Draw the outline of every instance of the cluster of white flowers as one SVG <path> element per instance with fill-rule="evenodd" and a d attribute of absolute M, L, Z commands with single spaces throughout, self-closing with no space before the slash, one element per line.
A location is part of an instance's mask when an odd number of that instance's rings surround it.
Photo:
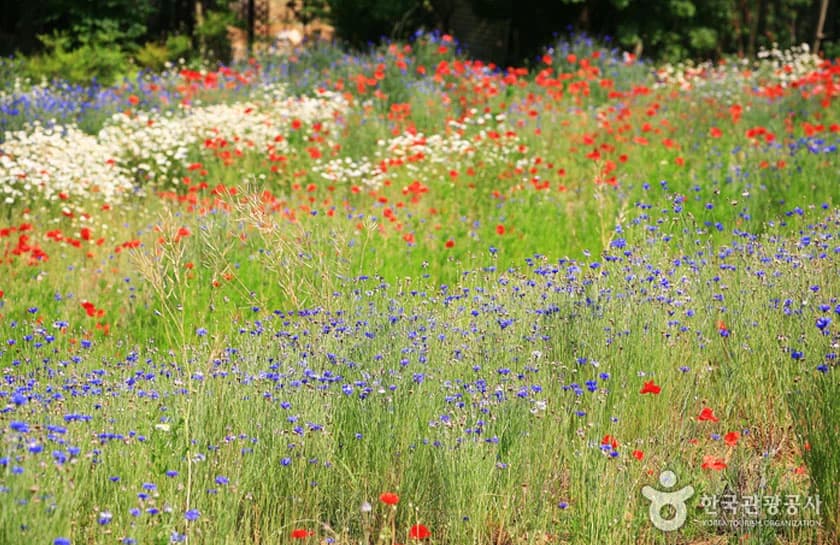
<path fill-rule="evenodd" d="M 332 182 L 340 182 L 355 186 L 362 184 L 372 188 L 379 188 L 387 177 L 386 173 L 371 159 L 367 157 L 356 158 L 344 157 L 332 159 L 324 163 L 314 165 L 313 170 L 319 173 L 325 179 Z"/>
<path fill-rule="evenodd" d="M 111 201 L 132 187 L 132 180 L 128 172 L 117 163 L 113 148 L 103 144 L 94 136 L 88 135 L 73 127 L 56 127 L 48 128 L 36 123 L 27 131 L 15 131 L 6 134 L 6 141 L 0 145 L 0 196 L 7 205 L 25 199 L 38 192 L 47 200 L 56 200 L 79 194 L 80 192 L 100 194 L 103 200 Z"/>
<path fill-rule="evenodd" d="M 246 145 L 253 150 L 266 151 L 270 145 L 277 151 L 286 151 L 288 144 L 284 138 L 298 121 L 301 129 L 319 121 L 325 127 L 331 126 L 335 118 L 346 112 L 348 104 L 340 94 L 326 92 L 314 97 L 282 97 L 273 89 L 268 89 L 262 102 L 185 107 L 174 113 L 156 115 L 148 112 L 116 114 L 96 135 L 86 135 L 74 126 L 57 126 L 50 129 L 36 123 L 25 130 L 7 133 L 0 147 L 0 193 L 7 204 L 30 197 L 36 192 L 46 199 L 53 200 L 68 196 L 81 196 L 96 192 L 107 201 L 117 200 L 138 181 L 167 182 L 177 170 L 186 167 L 190 153 L 200 153 L 206 140 L 223 139 L 228 142 Z"/>
<path fill-rule="evenodd" d="M 800 46 L 784 50 L 775 47 L 769 50 L 763 49 L 758 52 L 756 60 L 745 58 L 733 62 L 717 63 L 708 62 L 696 63 L 689 61 L 676 64 L 666 64 L 659 67 L 655 73 L 658 86 L 677 86 L 685 90 L 712 85 L 717 86 L 730 84 L 735 80 L 752 80 L 756 84 L 772 85 L 779 84 L 785 87 L 817 69 L 822 61 L 818 55 L 812 54 L 807 43 Z"/>
<path fill-rule="evenodd" d="M 0 102 L 10 102 L 15 97 L 26 93 L 31 88 L 30 92 L 38 92 L 38 86 L 31 85 L 31 82 L 24 78 L 18 76 L 13 78 L 9 84 L 4 89 L 0 89 Z"/>
<path fill-rule="evenodd" d="M 811 52 L 810 47 L 806 42 L 797 47 L 782 50 L 775 46 L 771 49 L 761 49 L 757 55 L 759 60 L 756 64 L 760 68 L 767 70 L 784 86 L 800 79 L 817 70 L 823 61 L 819 56 Z"/>
<path fill-rule="evenodd" d="M 373 157 L 352 158 L 348 157 L 333 159 L 312 167 L 326 180 L 365 186 L 376 189 L 388 178 L 394 176 L 392 169 L 402 169 L 406 176 L 411 178 L 420 176 L 436 166 L 458 171 L 468 164 L 475 164 L 478 159 L 487 164 L 508 163 L 520 143 L 518 135 L 507 125 L 503 114 L 480 114 L 474 109 L 461 121 L 449 121 L 446 134 L 426 134 L 406 131 L 388 140 L 379 140 L 377 149 Z"/>

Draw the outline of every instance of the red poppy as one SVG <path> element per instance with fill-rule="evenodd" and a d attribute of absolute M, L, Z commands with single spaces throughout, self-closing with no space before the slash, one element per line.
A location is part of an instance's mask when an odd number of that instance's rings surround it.
<path fill-rule="evenodd" d="M 395 493 L 389 492 L 385 492 L 381 494 L 379 499 L 384 503 L 390 505 L 396 505 L 399 501 L 399 496 Z"/>
<path fill-rule="evenodd" d="M 706 421 L 719 422 L 719 420 L 714 414 L 713 410 L 708 407 L 704 407 L 701 411 L 698 417 L 698 421 Z"/>
<path fill-rule="evenodd" d="M 710 469 L 720 471 L 727 468 L 727 464 L 724 459 L 714 457 L 713 455 L 706 455 L 704 457 L 702 465 L 701 464 L 702 469 Z"/>
<path fill-rule="evenodd" d="M 733 447 L 737 445 L 740 435 L 739 432 L 734 431 L 727 433 L 724 437 L 724 442 L 729 446 Z"/>
<path fill-rule="evenodd" d="M 655 395 L 661 393 L 661 387 L 655 384 L 653 380 L 644 382 L 643 388 L 640 391 L 641 394 L 653 394 Z"/>
<path fill-rule="evenodd" d="M 428 538 L 431 536 L 430 530 L 425 526 L 421 524 L 416 524 L 410 528 L 409 535 L 410 538 L 420 540 Z"/>
<path fill-rule="evenodd" d="M 454 247 L 455 243 L 452 239 L 446 241 L 445 246 L 446 248 L 450 248 Z"/>
<path fill-rule="evenodd" d="M 100 317 L 104 316 L 105 312 L 103 309 L 97 309 L 95 305 L 91 302 L 87 301 L 82 301 L 81 305 L 85 310 L 87 315 L 90 317 Z"/>
<path fill-rule="evenodd" d="M 639 450 L 635 450 L 632 452 L 632 456 L 637 459 L 637 460 L 642 461 L 644 457 L 644 453 Z"/>
<path fill-rule="evenodd" d="M 616 439 L 616 438 L 611 435 L 608 434 L 603 437 L 601 441 L 601 445 L 608 445 L 614 450 L 618 448 L 618 443 Z"/>
<path fill-rule="evenodd" d="M 303 529 L 293 529 L 290 536 L 294 539 L 304 539 L 310 536 L 314 535 L 314 532 L 309 530 Z"/>

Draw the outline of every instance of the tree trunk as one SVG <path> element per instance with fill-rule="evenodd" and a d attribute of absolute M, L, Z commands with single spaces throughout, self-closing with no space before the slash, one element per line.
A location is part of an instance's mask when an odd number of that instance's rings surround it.
<path fill-rule="evenodd" d="M 813 51 L 814 49 L 814 54 L 818 54 L 822 40 L 824 36 L 823 32 L 829 3 L 829 0 L 821 0 L 821 3 L 818 24 L 816 30 Z"/>
<path fill-rule="evenodd" d="M 762 38 L 766 37 L 767 30 L 768 4 L 768 0 L 759 0 L 758 11 L 758 15 L 756 29 L 756 38 Z"/>
<path fill-rule="evenodd" d="M 737 10 L 733 10 L 733 18 L 732 23 L 734 31 L 735 44 L 737 48 L 737 54 L 739 58 L 743 58 L 744 54 L 742 30 L 742 26 L 741 22 L 742 12 L 736 9 Z"/>
<path fill-rule="evenodd" d="M 253 56 L 255 36 L 255 32 L 256 0 L 247 0 L 247 52 L 249 57 Z"/>
<path fill-rule="evenodd" d="M 196 0 L 194 7 L 194 16 L 195 26 L 200 27 L 203 23 L 204 19 L 203 6 L 201 0 Z M 202 58 L 206 58 L 206 43 L 203 34 L 199 32 L 198 37 L 198 47 L 201 57 Z"/>
<path fill-rule="evenodd" d="M 743 27 L 746 32 L 746 53 L 747 57 L 752 57 L 754 54 L 754 29 L 753 18 L 751 15 L 750 6 L 748 0 L 741 0 L 741 8 Z"/>

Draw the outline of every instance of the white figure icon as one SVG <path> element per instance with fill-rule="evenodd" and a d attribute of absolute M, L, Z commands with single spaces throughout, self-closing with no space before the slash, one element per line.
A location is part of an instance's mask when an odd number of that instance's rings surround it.
<path fill-rule="evenodd" d="M 694 488 L 690 485 L 677 490 L 667 491 L 661 491 L 649 486 L 642 487 L 642 495 L 650 501 L 649 518 L 655 527 L 665 532 L 675 531 L 684 525 L 687 517 L 687 507 L 685 502 L 694 494 Z M 665 489 L 672 489 L 677 483 L 677 477 L 672 471 L 666 470 L 659 475 L 659 482 Z M 674 507 L 675 514 L 671 519 L 665 519 L 661 513 L 662 509 L 669 505 Z"/>

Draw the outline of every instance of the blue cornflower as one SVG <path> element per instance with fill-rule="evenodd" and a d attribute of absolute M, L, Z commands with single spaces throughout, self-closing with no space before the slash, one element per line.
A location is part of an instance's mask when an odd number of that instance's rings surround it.
<path fill-rule="evenodd" d="M 186 511 L 184 516 L 187 521 L 193 521 L 197 520 L 200 516 L 200 511 L 196 509 L 190 509 Z"/>
<path fill-rule="evenodd" d="M 29 433 L 29 427 L 27 423 L 23 422 L 16 421 L 12 421 L 9 426 L 11 430 L 16 432 L 23 433 Z"/>

